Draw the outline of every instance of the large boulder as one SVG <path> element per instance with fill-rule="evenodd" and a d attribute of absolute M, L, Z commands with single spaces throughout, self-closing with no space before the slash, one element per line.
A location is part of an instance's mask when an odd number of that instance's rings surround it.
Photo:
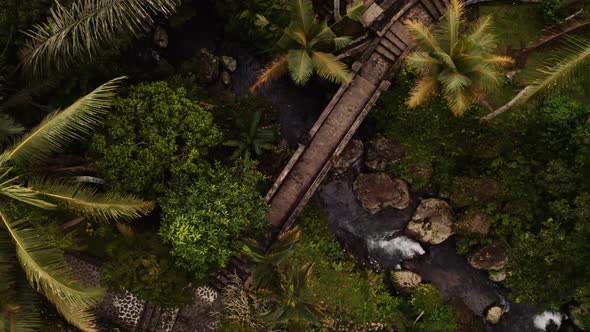
<path fill-rule="evenodd" d="M 395 271 L 392 273 L 393 281 L 395 288 L 399 290 L 406 291 L 414 289 L 420 285 L 422 281 L 422 279 L 420 275 L 411 271 L 405 270 Z"/>
<path fill-rule="evenodd" d="M 354 192 L 364 208 L 371 213 L 375 213 L 380 211 L 385 208 L 390 207 L 401 209 L 406 208 L 409 204 L 410 197 L 407 183 L 400 179 L 396 179 L 392 180 L 389 176 L 383 173 L 375 173 L 373 174 L 362 174 L 358 176 L 353 185 Z"/>
<path fill-rule="evenodd" d="M 404 152 L 403 147 L 398 143 L 379 134 L 374 139 L 369 142 L 369 146 L 367 152 L 366 164 L 368 168 L 374 171 L 384 171 L 388 165 L 398 162 L 403 158 Z"/>
<path fill-rule="evenodd" d="M 455 227 L 456 233 L 474 237 L 484 237 L 488 234 L 490 227 L 490 223 L 487 215 L 484 211 L 478 210 L 469 210 L 460 217 Z"/>
<path fill-rule="evenodd" d="M 485 318 L 488 323 L 493 324 L 493 325 L 498 323 L 503 314 L 503 311 L 501 307 L 497 306 L 493 306 L 488 309 L 486 313 Z"/>
<path fill-rule="evenodd" d="M 453 225 L 455 220 L 451 208 L 445 201 L 438 199 L 425 199 L 419 204 L 413 217 L 406 227 L 406 233 L 410 236 L 422 242 L 433 244 L 437 244 L 442 242 L 448 238 L 453 232 Z"/>
<path fill-rule="evenodd" d="M 447 194 L 454 205 L 461 207 L 478 204 L 480 205 L 494 200 L 501 191 L 502 187 L 500 182 L 492 178 L 481 178 L 455 177 L 453 180 L 448 193 Z"/>
<path fill-rule="evenodd" d="M 333 168 L 332 168 L 335 175 L 341 175 L 345 173 L 350 167 L 354 163 L 359 160 L 362 155 L 364 151 L 364 146 L 361 140 L 351 140 L 334 163 Z"/>
<path fill-rule="evenodd" d="M 496 241 L 482 248 L 471 255 L 470 254 L 469 261 L 470 265 L 477 269 L 488 270 L 500 270 L 504 267 L 508 260 L 507 246 L 504 242 Z"/>

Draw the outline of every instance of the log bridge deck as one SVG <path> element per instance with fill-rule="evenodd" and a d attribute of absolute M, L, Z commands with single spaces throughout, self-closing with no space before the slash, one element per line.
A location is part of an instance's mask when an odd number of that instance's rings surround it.
<path fill-rule="evenodd" d="M 402 22 L 409 20 L 418 20 L 427 25 L 439 19 L 446 10 L 449 0 L 397 0 L 392 3 L 393 15 L 376 30 L 376 37 L 371 41 L 361 57 L 352 67 L 353 77 L 350 83 L 341 87 L 310 130 L 308 144 L 299 146 L 267 194 L 265 200 L 271 208 L 267 218 L 272 224 L 274 229 L 280 231 L 289 229 L 309 200 L 313 195 L 328 172 L 382 93 L 390 87 L 390 79 L 396 75 L 404 58 L 412 49 L 411 35 Z"/>

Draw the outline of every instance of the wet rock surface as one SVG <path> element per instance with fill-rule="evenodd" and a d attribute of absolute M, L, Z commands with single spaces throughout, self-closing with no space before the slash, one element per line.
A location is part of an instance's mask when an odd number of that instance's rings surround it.
<path fill-rule="evenodd" d="M 354 191 L 356 196 L 366 210 L 373 214 L 380 211 L 385 208 L 390 207 L 398 209 L 403 209 L 407 207 L 410 199 L 408 186 L 402 179 L 391 179 L 387 174 L 381 173 L 376 173 L 372 174 L 362 174 L 357 177 L 353 185 Z"/>
<path fill-rule="evenodd" d="M 228 56 L 221 56 L 221 63 L 225 69 L 226 69 L 231 73 L 233 73 L 237 68 L 237 61 L 235 58 Z"/>
<path fill-rule="evenodd" d="M 477 269 L 490 270 L 498 270 L 502 269 L 507 262 L 508 258 L 507 245 L 504 243 L 497 241 L 491 244 L 484 247 L 472 254 L 469 258 L 469 264 Z"/>
<path fill-rule="evenodd" d="M 364 152 L 364 145 L 362 141 L 352 139 L 334 163 L 332 170 L 335 175 L 341 175 L 345 173 L 351 166 L 361 158 Z"/>
<path fill-rule="evenodd" d="M 501 282 L 505 280 L 507 276 L 507 273 L 504 271 L 490 271 L 489 277 L 490 279 L 491 280 L 495 282 Z"/>
<path fill-rule="evenodd" d="M 369 169 L 375 171 L 382 171 L 386 169 L 388 165 L 398 162 L 402 159 L 404 154 L 403 147 L 395 141 L 378 134 L 374 139 L 369 142 L 367 151 L 366 164 Z"/>
<path fill-rule="evenodd" d="M 438 199 L 426 199 L 421 201 L 413 217 L 406 228 L 406 234 L 421 242 L 433 244 L 437 244 L 446 240 L 453 232 L 454 217 L 452 211 L 449 206 L 445 201 Z"/>
<path fill-rule="evenodd" d="M 402 270 L 403 271 L 396 271 L 392 273 L 392 277 L 395 288 L 400 290 L 407 291 L 411 290 L 419 286 L 422 281 L 421 276 L 415 272 Z"/>
<path fill-rule="evenodd" d="M 503 313 L 503 311 L 501 307 L 497 306 L 492 306 L 487 310 L 485 318 L 487 322 L 494 325 L 498 323 Z"/>

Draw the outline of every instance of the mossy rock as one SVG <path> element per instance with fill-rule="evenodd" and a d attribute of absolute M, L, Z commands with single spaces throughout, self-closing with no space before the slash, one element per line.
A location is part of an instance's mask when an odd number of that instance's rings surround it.
<path fill-rule="evenodd" d="M 449 198 L 452 204 L 458 207 L 462 207 L 476 205 L 480 206 L 484 204 L 495 200 L 502 190 L 502 186 L 500 182 L 492 178 L 485 178 L 456 177 L 454 178 L 448 192 L 444 195 Z"/>

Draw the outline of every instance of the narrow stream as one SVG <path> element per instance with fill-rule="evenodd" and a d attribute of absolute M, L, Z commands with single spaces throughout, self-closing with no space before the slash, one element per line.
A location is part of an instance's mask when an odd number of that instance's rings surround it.
<path fill-rule="evenodd" d="M 485 327 L 489 332 L 524 332 L 543 331 L 535 326 L 535 318 L 539 327 L 552 315 L 534 316 L 539 314 L 525 304 L 510 303 L 505 299 L 507 291 L 489 280 L 486 272 L 473 269 L 464 257 L 456 253 L 453 238 L 435 246 L 424 246 L 402 234 L 421 199 L 433 197 L 432 193 L 422 191 L 412 192 L 409 206 L 402 210 L 390 208 L 373 215 L 365 211 L 355 197 L 352 186 L 356 174 L 362 171 L 362 166 L 358 163 L 353 166 L 354 171 L 337 178 L 327 178 L 319 188 L 316 196 L 327 217 L 329 225 L 344 249 L 354 254 L 362 264 L 379 271 L 395 270 L 402 267 L 419 273 L 425 281 L 431 282 L 441 291 L 445 299 L 460 298 L 475 315 L 481 315 L 490 305 L 502 305 L 505 311 L 499 324 Z M 169 60 L 177 64 L 196 54 L 200 48 L 207 47 L 217 55 L 230 55 L 238 60 L 237 70 L 233 73 L 230 87 L 236 95 L 242 97 L 248 94 L 248 88 L 258 72 L 265 65 L 265 60 L 255 57 L 253 50 L 246 46 L 228 42 L 223 35 L 223 30 L 218 19 L 210 16 L 195 19 L 175 35 L 171 35 L 171 46 L 177 48 L 169 50 Z M 258 93 L 266 98 L 278 109 L 282 135 L 291 146 L 295 147 L 301 136 L 306 134 L 329 101 L 328 92 L 337 88 L 314 78 L 306 87 L 297 87 L 288 79 L 281 79 Z M 203 14 L 213 9 L 204 9 Z"/>

